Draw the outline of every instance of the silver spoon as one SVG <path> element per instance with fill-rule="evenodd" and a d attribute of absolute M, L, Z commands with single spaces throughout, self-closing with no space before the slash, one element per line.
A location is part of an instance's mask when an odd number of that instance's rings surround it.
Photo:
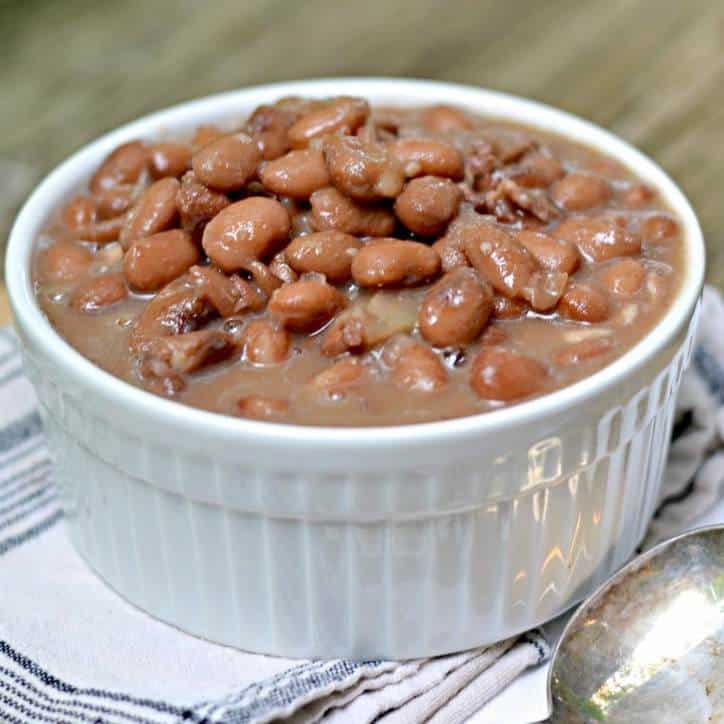
<path fill-rule="evenodd" d="M 678 724 L 706 722 L 724 722 L 724 524 L 691 531 L 660 544 L 632 561 L 604 584 L 575 612 L 562 633 L 549 670 L 549 709 L 552 722 L 644 724 Z"/>

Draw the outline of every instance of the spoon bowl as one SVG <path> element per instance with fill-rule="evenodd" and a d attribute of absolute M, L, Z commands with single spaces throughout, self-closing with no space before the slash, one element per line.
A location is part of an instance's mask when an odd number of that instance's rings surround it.
<path fill-rule="evenodd" d="M 549 672 L 551 722 L 646 724 L 675 724 L 724 721 L 724 525 L 694 530 L 662 543 L 633 560 L 593 594 L 570 619 L 559 640 Z"/>

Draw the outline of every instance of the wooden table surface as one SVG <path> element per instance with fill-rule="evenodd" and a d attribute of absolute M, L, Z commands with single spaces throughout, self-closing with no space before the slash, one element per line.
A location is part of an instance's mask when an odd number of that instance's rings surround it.
<path fill-rule="evenodd" d="M 192 97 L 253 84 L 288 79 L 341 75 L 383 75 L 433 78 L 490 87 L 538 99 L 589 118 L 628 139 L 658 161 L 685 190 L 700 216 L 709 246 L 708 280 L 724 285 L 724 198 L 724 2 L 720 0 L 571 0 L 502 2 L 498 0 L 367 0 L 361 3 L 342 3 L 331 0 L 217 0 L 209 4 L 185 0 L 129 0 L 99 3 L 94 0 L 0 0 L 0 239 L 5 240 L 14 212 L 37 180 L 65 156 L 100 133 L 137 116 Z M 10 318 L 4 293 L 0 298 L 0 323 Z"/>

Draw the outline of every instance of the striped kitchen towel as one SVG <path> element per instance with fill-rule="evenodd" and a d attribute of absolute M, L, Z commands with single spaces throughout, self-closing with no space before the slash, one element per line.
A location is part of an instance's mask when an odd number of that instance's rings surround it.
<path fill-rule="evenodd" d="M 315 722 L 380 722 L 399 724 L 426 721 L 453 723 L 467 719 L 526 669 L 547 659 L 549 645 L 538 631 L 488 647 L 426 660 L 405 661 L 295 661 L 247 654 L 188 636 L 146 616 L 117 597 L 86 569 L 66 538 L 34 393 L 23 375 L 14 335 L 7 329 L 0 331 L 0 720 L 3 724 L 95 722 L 101 724 L 196 722 L 266 722 L 284 718 L 295 724 Z M 724 340 L 721 334 L 724 304 L 718 292 L 706 289 L 699 344 L 683 384 L 662 503 L 650 530 L 649 542 L 671 534 L 724 494 Z"/>

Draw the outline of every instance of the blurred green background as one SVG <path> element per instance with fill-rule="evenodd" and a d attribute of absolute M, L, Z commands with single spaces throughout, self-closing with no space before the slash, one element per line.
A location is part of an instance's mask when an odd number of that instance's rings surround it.
<path fill-rule="evenodd" d="M 15 211 L 37 180 L 65 156 L 100 133 L 137 116 L 191 97 L 268 81 L 332 75 L 386 75 L 435 78 L 490 87 L 535 98 L 578 113 L 624 136 L 660 162 L 684 188 L 700 214 L 710 248 L 709 279 L 724 282 L 724 248 L 719 235 L 724 223 L 724 8 L 723 0 L 554 0 L 494 0 L 459 2 L 436 0 L 367 0 L 361 3 L 277 0 L 240 1 L 140 0 L 101 2 L 94 0 L 0 0 L 0 184 L 0 239 L 4 240 Z"/>

